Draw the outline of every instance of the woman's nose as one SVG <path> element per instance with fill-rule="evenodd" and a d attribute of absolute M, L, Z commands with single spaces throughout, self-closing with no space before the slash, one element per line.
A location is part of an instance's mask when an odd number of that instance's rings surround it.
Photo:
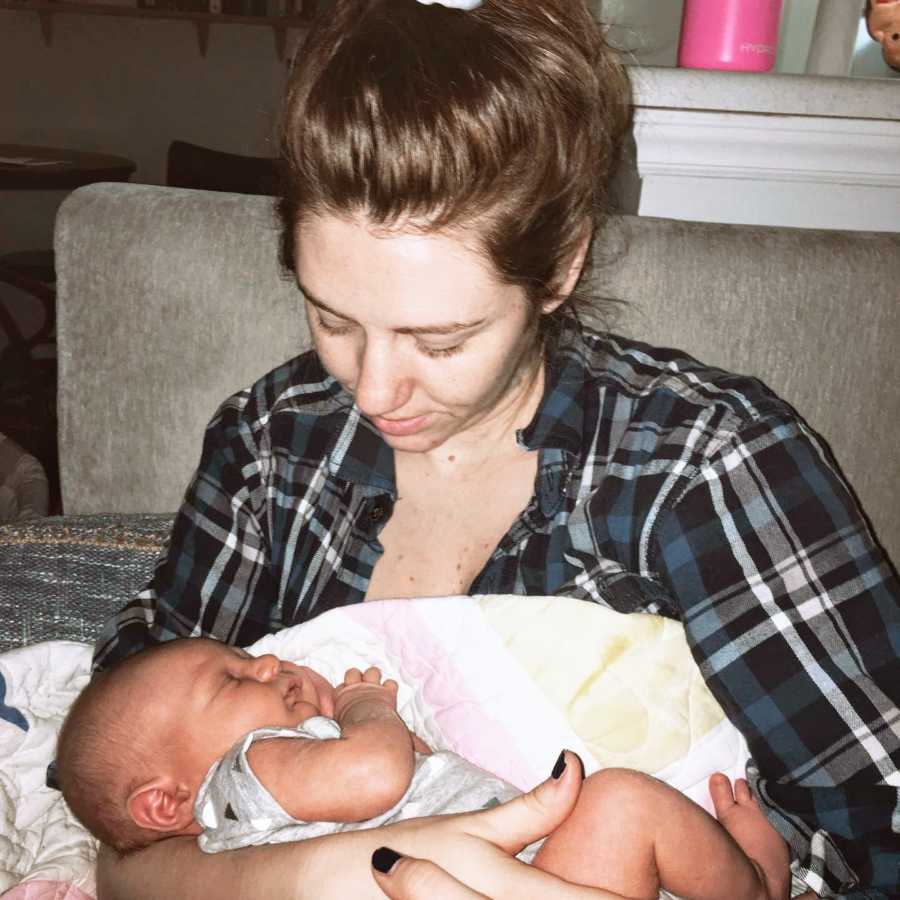
<path fill-rule="evenodd" d="M 393 412 L 401 409 L 411 395 L 411 379 L 404 370 L 405 364 L 401 354 L 394 351 L 390 343 L 369 339 L 359 354 L 357 379 L 353 393 L 357 405 L 363 413 L 369 416 L 388 416 Z"/>

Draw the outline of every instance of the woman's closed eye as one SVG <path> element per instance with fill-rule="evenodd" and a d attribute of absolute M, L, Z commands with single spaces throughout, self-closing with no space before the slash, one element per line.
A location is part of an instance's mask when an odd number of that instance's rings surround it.
<path fill-rule="evenodd" d="M 439 358 L 452 356 L 462 351 L 465 342 L 459 342 L 453 345 L 440 347 L 427 345 L 417 341 L 417 346 L 420 351 L 427 356 L 433 358 Z"/>
<path fill-rule="evenodd" d="M 338 336 L 349 334 L 355 326 L 354 323 L 340 320 L 329 321 L 324 318 L 320 311 L 316 311 L 316 315 L 318 324 L 327 334 Z"/>
<path fill-rule="evenodd" d="M 327 334 L 334 336 L 341 336 L 350 334 L 356 327 L 355 323 L 343 320 L 327 320 L 318 309 L 316 313 L 317 323 Z M 465 342 L 461 341 L 448 346 L 435 346 L 416 340 L 416 346 L 419 351 L 430 358 L 444 358 L 454 355 L 462 350 Z"/>

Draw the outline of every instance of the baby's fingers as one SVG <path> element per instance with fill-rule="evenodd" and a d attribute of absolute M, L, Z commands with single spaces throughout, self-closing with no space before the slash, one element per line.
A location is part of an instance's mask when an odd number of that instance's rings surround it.
<path fill-rule="evenodd" d="M 379 668 L 374 666 L 368 668 L 362 676 L 362 680 L 367 683 L 374 684 L 380 684 L 382 676 Z"/>
<path fill-rule="evenodd" d="M 363 676 L 358 668 L 350 668 L 345 673 L 343 683 L 344 685 L 348 685 L 360 683 L 363 681 Z"/>

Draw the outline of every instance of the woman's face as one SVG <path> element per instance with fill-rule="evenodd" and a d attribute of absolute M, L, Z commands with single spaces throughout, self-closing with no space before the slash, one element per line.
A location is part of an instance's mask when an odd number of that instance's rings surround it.
<path fill-rule="evenodd" d="M 502 283 L 487 262 L 458 234 L 374 230 L 364 220 L 321 216 L 306 221 L 297 229 L 297 278 L 305 295 L 312 336 L 324 367 L 353 395 L 360 410 L 373 422 L 389 445 L 400 451 L 422 452 L 436 448 L 455 435 L 510 408 L 534 386 L 532 376 L 539 365 L 536 325 L 523 289 Z M 554 301 L 544 309 L 547 313 L 559 304 Z"/>

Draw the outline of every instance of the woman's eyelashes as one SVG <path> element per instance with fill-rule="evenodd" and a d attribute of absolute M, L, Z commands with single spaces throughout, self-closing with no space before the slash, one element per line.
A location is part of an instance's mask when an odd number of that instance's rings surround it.
<path fill-rule="evenodd" d="M 443 358 L 452 356 L 462 351 L 465 342 L 461 341 L 449 346 L 432 346 L 417 339 L 416 344 L 417 349 L 425 355 L 432 358 Z M 333 336 L 345 336 L 351 333 L 356 327 L 355 323 L 349 322 L 329 322 L 317 311 L 317 323 L 326 334 Z"/>
<path fill-rule="evenodd" d="M 464 345 L 464 341 L 451 346 L 443 347 L 434 347 L 417 342 L 418 349 L 427 356 L 434 358 L 449 357 L 461 352 Z"/>
<path fill-rule="evenodd" d="M 348 334 L 352 331 L 354 327 L 353 323 L 341 322 L 330 323 L 324 319 L 321 313 L 317 313 L 317 320 L 319 325 L 327 334 L 332 335 L 339 336 Z"/>

